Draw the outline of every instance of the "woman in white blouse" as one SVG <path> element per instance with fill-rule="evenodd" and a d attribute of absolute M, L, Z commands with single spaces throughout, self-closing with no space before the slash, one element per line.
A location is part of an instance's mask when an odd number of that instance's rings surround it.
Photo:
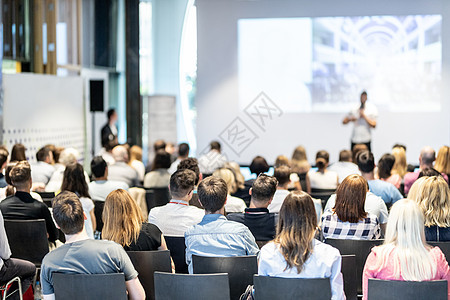
<path fill-rule="evenodd" d="M 337 173 L 333 171 L 329 171 L 327 168 L 329 163 L 329 154 L 326 150 L 322 150 L 317 152 L 316 157 L 316 167 L 319 169 L 316 171 L 311 170 L 308 172 L 308 176 L 310 183 L 311 189 L 336 189 L 339 184 L 339 179 Z"/>
<path fill-rule="evenodd" d="M 340 252 L 331 246 L 314 239 L 315 233 L 317 226 L 317 219 L 313 202 L 311 198 L 307 193 L 300 191 L 294 191 L 289 194 L 284 201 L 279 213 L 279 218 L 276 238 L 262 248 L 260 253 L 258 275 L 291 278 L 329 278 L 330 280 L 332 295 L 332 300 L 345 299 L 343 288 L 343 280 L 341 272 L 341 259 Z"/>

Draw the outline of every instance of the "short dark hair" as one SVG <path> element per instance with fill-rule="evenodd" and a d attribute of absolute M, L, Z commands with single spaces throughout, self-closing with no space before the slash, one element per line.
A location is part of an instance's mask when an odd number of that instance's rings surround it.
<path fill-rule="evenodd" d="M 361 93 L 361 97 L 362 95 L 366 95 L 367 97 L 367 93 L 368 92 L 364 91 Z"/>
<path fill-rule="evenodd" d="M 0 168 L 7 162 L 8 156 L 9 155 L 8 151 L 4 149 L 0 149 Z"/>
<path fill-rule="evenodd" d="M 50 155 L 51 149 L 48 147 L 44 146 L 37 151 L 36 156 L 37 161 L 41 161 L 41 162 L 45 161 L 46 158 Z"/>
<path fill-rule="evenodd" d="M 179 143 L 178 150 L 178 155 L 182 157 L 184 157 L 188 155 L 190 150 L 190 148 L 188 144 L 186 143 L 181 143 L 180 145 Z"/>
<path fill-rule="evenodd" d="M 114 108 L 112 108 L 107 111 L 107 117 L 109 121 L 115 112 L 116 112 Z"/>
<path fill-rule="evenodd" d="M 374 155 L 370 152 L 367 150 L 362 150 L 364 151 L 359 151 L 357 156 L 356 158 L 356 162 L 361 172 L 365 173 L 369 173 L 373 171 L 375 167 Z"/>
<path fill-rule="evenodd" d="M 270 200 L 274 195 L 276 191 L 278 183 L 277 179 L 275 177 L 264 174 L 259 175 L 252 185 L 252 193 L 251 197 L 252 201 L 262 202 L 266 202 Z"/>
<path fill-rule="evenodd" d="M 31 168 L 28 162 L 26 161 L 20 161 L 16 163 L 16 165 L 12 167 L 9 174 L 12 185 L 18 187 L 22 186 L 25 183 L 31 179 Z"/>
<path fill-rule="evenodd" d="M 290 181 L 290 177 L 291 171 L 289 167 L 284 165 L 276 168 L 275 168 L 274 172 L 274 176 L 277 180 L 279 185 L 282 186 L 286 184 Z"/>
<path fill-rule="evenodd" d="M 166 142 L 163 140 L 157 140 L 156 142 L 155 140 L 153 147 L 155 152 L 159 150 L 165 150 L 166 146 Z"/>
<path fill-rule="evenodd" d="M 249 167 L 251 172 L 257 175 L 264 173 L 268 171 L 270 167 L 267 162 L 265 158 L 261 156 L 256 156 L 252 161 Z"/>
<path fill-rule="evenodd" d="M 212 141 L 210 144 L 211 151 L 212 150 L 216 150 L 220 151 L 221 149 L 221 144 L 217 141 Z"/>
<path fill-rule="evenodd" d="M 180 170 L 188 169 L 194 172 L 196 176 L 195 183 L 195 185 L 197 185 L 199 181 L 200 177 L 200 170 L 198 164 L 198 160 L 195 158 L 187 158 L 183 160 L 178 164 L 177 168 L 178 172 Z"/>
<path fill-rule="evenodd" d="M 91 164 L 91 171 L 95 178 L 99 178 L 104 176 L 106 171 L 107 165 L 106 161 L 100 156 L 96 156 L 92 159 Z"/>
<path fill-rule="evenodd" d="M 226 182 L 222 179 L 214 176 L 210 176 L 202 181 L 199 185 L 198 190 L 198 196 L 201 203 L 205 210 L 209 212 L 215 212 L 221 209 L 225 204 L 227 198 L 228 190 Z"/>
<path fill-rule="evenodd" d="M 348 150 L 341 150 L 339 154 L 339 161 L 344 162 L 352 162 L 352 151 Z"/>
<path fill-rule="evenodd" d="M 77 234 L 83 230 L 84 222 L 84 214 L 82 205 L 78 197 L 75 193 L 67 191 L 63 191 L 55 197 L 52 207 L 53 217 L 63 233 L 67 235 Z"/>
<path fill-rule="evenodd" d="M 185 169 L 183 170 L 178 170 L 170 176 L 170 192 L 173 197 L 178 198 L 182 198 L 184 197 L 195 188 L 196 175 L 193 170 Z"/>
<path fill-rule="evenodd" d="M 161 149 L 157 151 L 154 159 L 152 167 L 152 171 L 158 169 L 166 169 L 170 168 L 172 162 L 171 160 L 171 156 L 169 153 L 162 149 Z"/>
<path fill-rule="evenodd" d="M 386 179 L 390 177 L 392 169 L 395 163 L 395 157 L 391 154 L 384 154 L 380 159 L 378 162 L 378 177 L 381 179 Z"/>

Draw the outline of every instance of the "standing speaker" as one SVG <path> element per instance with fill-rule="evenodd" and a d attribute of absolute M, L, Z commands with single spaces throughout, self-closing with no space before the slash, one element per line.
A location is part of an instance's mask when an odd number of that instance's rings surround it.
<path fill-rule="evenodd" d="M 91 112 L 104 111 L 104 81 L 102 80 L 90 80 L 90 110 Z"/>

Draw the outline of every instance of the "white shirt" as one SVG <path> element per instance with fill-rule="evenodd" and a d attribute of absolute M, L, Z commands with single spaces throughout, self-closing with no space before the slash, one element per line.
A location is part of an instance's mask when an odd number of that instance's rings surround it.
<path fill-rule="evenodd" d="M 353 143 L 366 143 L 371 141 L 371 127 L 364 118 L 360 117 L 359 110 L 360 112 L 360 104 L 359 104 L 353 108 L 349 115 L 358 119 L 354 122 L 354 126 L 351 140 Z M 378 111 L 376 107 L 371 102 L 366 102 L 364 110 L 365 115 L 370 119 L 375 120 L 378 116 Z"/>
<path fill-rule="evenodd" d="M 120 181 L 106 180 L 108 181 L 102 180 L 98 181 L 93 181 L 88 184 L 89 188 L 89 193 L 93 201 L 105 201 L 106 197 L 113 191 L 117 189 L 121 189 L 128 190 L 129 186 L 124 182 Z"/>
<path fill-rule="evenodd" d="M 60 190 L 63 180 L 64 176 L 65 166 L 63 165 L 59 165 L 53 174 L 45 188 L 45 192 L 56 192 Z M 89 177 L 86 171 L 84 171 L 85 179 L 88 184 L 90 181 Z"/>
<path fill-rule="evenodd" d="M 169 186 L 171 174 L 168 171 L 168 169 L 157 169 L 155 170 L 150 172 L 145 175 L 144 180 L 144 187 L 147 188 L 164 188 Z"/>
<path fill-rule="evenodd" d="M 55 171 L 55 167 L 52 165 L 42 161 L 37 161 L 39 162 L 33 163 L 31 165 L 31 172 L 32 182 L 35 183 L 40 183 L 47 184 Z"/>
<path fill-rule="evenodd" d="M 274 195 L 273 199 L 271 203 L 268 207 L 270 213 L 279 213 L 281 207 L 284 201 L 284 200 L 289 193 L 289 191 L 287 190 L 281 189 L 277 189 Z"/>
<path fill-rule="evenodd" d="M 228 194 L 227 199 L 225 206 L 225 211 L 228 213 L 243 213 L 247 207 L 244 201 L 240 198 L 233 196 L 229 195 Z"/>
<path fill-rule="evenodd" d="M 340 161 L 332 164 L 328 169 L 330 171 L 336 172 L 338 175 L 339 183 L 343 183 L 342 182 L 347 176 L 355 174 L 360 175 L 362 175 L 361 174 L 357 165 L 351 162 Z"/>
<path fill-rule="evenodd" d="M 133 160 L 130 165 L 137 171 L 138 175 L 139 181 L 143 181 L 144 180 L 145 172 L 145 166 L 142 161 L 137 160 Z"/>
<path fill-rule="evenodd" d="M 383 199 L 377 196 L 369 191 L 366 195 L 365 203 L 364 207 L 365 211 L 378 217 L 380 224 L 383 224 L 387 223 L 388 217 L 388 212 L 387 207 Z M 335 204 L 336 198 L 336 194 L 332 194 L 329 198 L 325 207 L 324 211 L 331 211 Z"/>
<path fill-rule="evenodd" d="M 205 214 L 204 210 L 193 206 L 189 206 L 188 202 L 181 200 L 172 199 L 169 203 L 163 206 L 152 208 L 149 213 L 148 222 L 156 225 L 160 229 L 164 236 L 179 237 L 184 237 L 184 234 L 187 229 L 201 222 Z"/>
<path fill-rule="evenodd" d="M 176 172 L 177 170 L 177 168 L 179 164 L 182 160 L 179 158 L 177 158 L 171 165 L 169 169 L 168 170 L 169 173 L 172 174 Z"/>
<path fill-rule="evenodd" d="M 317 240 L 313 240 L 313 250 L 309 257 L 304 264 L 301 273 L 297 273 L 297 268 L 290 268 L 286 269 L 287 265 L 286 261 L 281 253 L 278 245 L 273 242 L 271 242 L 262 247 L 259 258 L 258 275 L 288 278 L 330 278 L 332 297 L 333 300 L 341 299 L 345 299 L 345 296 L 343 288 L 343 278 L 341 272 L 341 265 L 342 261 L 339 250 L 329 245 L 323 243 Z"/>
<path fill-rule="evenodd" d="M 327 170 L 326 169 L 324 173 L 317 171 L 310 170 L 308 173 L 311 188 L 320 189 L 336 189 L 338 184 L 338 174 L 335 172 Z"/>

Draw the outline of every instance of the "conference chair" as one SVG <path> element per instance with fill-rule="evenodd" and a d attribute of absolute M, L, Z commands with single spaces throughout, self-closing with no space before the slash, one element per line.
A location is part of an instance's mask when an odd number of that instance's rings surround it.
<path fill-rule="evenodd" d="M 127 251 L 127 255 L 128 254 L 138 274 L 139 279 L 144 288 L 146 295 L 146 299 L 155 299 L 154 288 L 154 271 L 171 272 L 172 270 L 171 266 L 170 253 L 168 250 L 162 250 L 160 251 Z"/>
<path fill-rule="evenodd" d="M 202 274 L 198 275 L 188 274 L 173 274 L 169 273 L 155 272 L 154 276 L 155 288 L 155 300 L 165 300 L 169 299 L 174 300 L 194 300 L 203 299 L 226 300 L 230 300 L 228 274 L 223 273 L 213 274 Z"/>
<path fill-rule="evenodd" d="M 224 257 L 207 257 L 192 255 L 193 273 L 196 274 L 228 273 L 230 294 L 232 300 L 239 299 L 240 295 L 245 292 L 247 286 L 253 284 L 253 275 L 258 273 L 257 256 L 246 256 Z"/>
<path fill-rule="evenodd" d="M 96 220 L 96 231 L 101 232 L 104 224 L 103 225 L 102 215 L 104 207 L 104 201 L 100 201 L 96 200 L 92 202 L 94 202 L 94 213 Z"/>
<path fill-rule="evenodd" d="M 254 296 L 255 300 L 291 299 L 301 300 L 318 299 L 331 299 L 331 287 L 329 278 L 316 278 L 312 279 L 296 278 L 287 278 L 264 276 L 254 275 Z"/>
<path fill-rule="evenodd" d="M 448 263 L 450 260 L 450 242 L 436 242 L 428 241 L 427 243 L 432 246 L 436 246 L 439 247 L 444 254 Z"/>
<path fill-rule="evenodd" d="M 357 283 L 356 260 L 356 255 L 342 255 L 342 260 L 341 271 L 343 276 L 344 286 L 344 290 L 347 300 L 357 300 Z"/>
<path fill-rule="evenodd" d="M 369 279 L 368 282 L 368 300 L 375 300 L 379 299 L 388 300 L 421 300 L 425 299 L 442 300 L 447 300 L 448 284 L 446 280 L 428 281 L 417 282 L 411 281 L 397 281 L 391 280 Z"/>
<path fill-rule="evenodd" d="M 323 189 L 311 188 L 311 192 L 310 195 L 311 197 L 316 199 L 320 199 L 322 203 L 322 208 L 325 208 L 327 202 L 331 195 L 335 193 L 336 189 Z"/>
<path fill-rule="evenodd" d="M 183 237 L 178 237 L 164 236 L 165 239 L 167 247 L 170 251 L 170 256 L 171 256 L 175 266 L 176 273 L 187 274 L 188 272 L 188 265 L 186 264 L 185 255 L 186 247 L 185 242 L 185 238 Z"/>
<path fill-rule="evenodd" d="M 52 206 L 52 201 L 55 197 L 55 193 L 53 192 L 37 192 L 41 197 L 43 201 L 47 206 L 51 208 Z"/>
<path fill-rule="evenodd" d="M 146 192 L 145 199 L 146 197 L 146 202 L 148 211 L 155 207 L 162 206 L 166 204 L 170 201 L 171 197 L 168 188 L 145 188 Z"/>
<path fill-rule="evenodd" d="M 21 280 L 19 277 L 15 277 L 13 278 L 7 282 L 0 285 L 0 292 L 3 293 L 2 296 L 2 300 L 6 300 L 6 299 L 15 293 L 19 293 L 18 295 L 20 300 L 24 299 L 23 298 L 22 291 Z M 17 282 L 18 287 L 12 291 L 9 291 L 10 287 L 14 282 Z"/>
<path fill-rule="evenodd" d="M 371 249 L 375 246 L 381 245 L 384 240 L 357 240 L 335 239 L 326 239 L 324 242 L 336 248 L 340 251 L 341 255 L 355 255 L 356 259 L 357 288 L 358 294 L 362 294 L 362 276 L 363 270 L 367 257 L 370 253 Z"/>
<path fill-rule="evenodd" d="M 124 300 L 128 299 L 126 291 L 125 278 L 124 273 L 100 274 L 71 274 L 53 273 L 53 282 L 55 298 L 57 300 L 75 299 L 92 300 L 108 299 L 115 300 Z"/>

